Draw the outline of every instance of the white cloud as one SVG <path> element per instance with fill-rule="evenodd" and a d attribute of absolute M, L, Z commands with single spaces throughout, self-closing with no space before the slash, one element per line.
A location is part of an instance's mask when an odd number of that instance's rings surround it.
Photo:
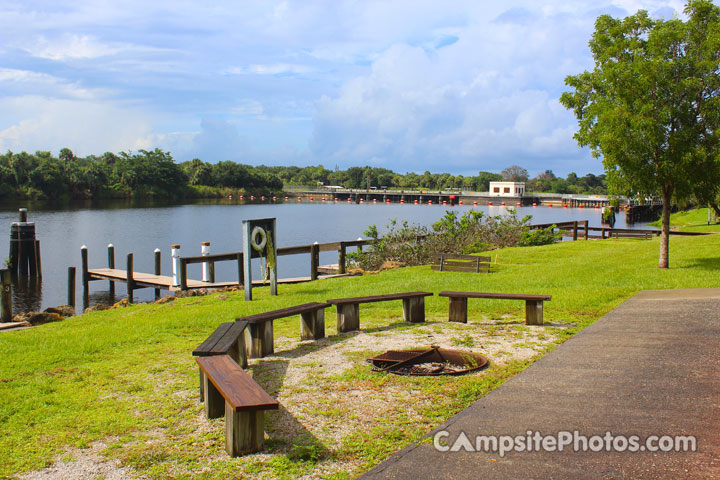
<path fill-rule="evenodd" d="M 0 98 L 0 112 L 21 119 L 0 131 L 0 151 L 26 151 L 47 150 L 55 152 L 66 146 L 79 155 L 99 154 L 108 151 L 114 152 L 153 147 L 143 140 L 151 131 L 152 118 L 143 110 L 105 103 L 68 99 L 56 99 L 38 96 L 24 96 L 12 98 Z"/>
<path fill-rule="evenodd" d="M 250 74 L 261 75 L 301 74 L 306 74 L 314 71 L 314 69 L 308 66 L 299 64 L 277 63 L 272 64 L 253 64 L 246 67 L 235 67 L 229 69 L 225 72 L 229 74 L 244 75 Z"/>

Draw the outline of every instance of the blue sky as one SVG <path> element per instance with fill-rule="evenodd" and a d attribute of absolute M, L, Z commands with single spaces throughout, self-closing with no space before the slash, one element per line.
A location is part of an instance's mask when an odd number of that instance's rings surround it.
<path fill-rule="evenodd" d="M 683 2 L 658 0 L 578 1 L 345 1 L 193 1 L 0 0 L 0 152 L 72 149 L 78 155 L 158 148 L 170 151 L 178 162 L 197 157 L 210 162 L 232 160 L 255 165 L 323 165 L 327 168 L 371 165 L 403 172 L 448 172 L 474 176 L 479 170 L 497 171 L 516 163 L 535 174 L 549 168 L 557 174 L 602 172 L 602 165 L 574 142 L 575 117 L 558 103 L 565 77 L 593 67 L 587 44 L 597 15 L 623 16 L 644 8 L 658 18 L 682 13 Z"/>

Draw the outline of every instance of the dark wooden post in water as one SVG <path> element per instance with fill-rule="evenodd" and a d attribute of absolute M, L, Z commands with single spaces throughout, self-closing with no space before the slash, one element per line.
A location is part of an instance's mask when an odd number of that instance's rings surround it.
<path fill-rule="evenodd" d="M 40 241 L 36 239 L 35 242 L 35 249 L 36 271 L 37 275 L 40 279 L 42 276 L 41 258 L 40 249 Z"/>
<path fill-rule="evenodd" d="M 0 279 L 2 286 L 2 292 L 0 292 L 1 310 L 0 319 L 4 322 L 8 322 L 12 321 L 12 294 L 11 271 L 8 269 L 0 269 Z"/>
<path fill-rule="evenodd" d="M 154 271 L 155 275 L 161 275 L 161 251 L 158 247 L 154 251 Z M 160 298 L 161 293 L 161 289 L 156 288 L 154 291 L 156 300 Z"/>
<path fill-rule="evenodd" d="M 319 246 L 317 242 L 310 246 L 311 248 L 310 255 L 311 259 L 310 268 L 310 277 L 312 281 L 316 280 L 318 276 L 319 256 Z"/>
<path fill-rule="evenodd" d="M 68 267 L 68 289 L 67 304 L 75 308 L 76 302 L 76 287 L 75 283 L 76 279 L 76 267 Z"/>
<path fill-rule="evenodd" d="M 133 271 L 133 253 L 128 253 L 127 256 L 127 289 L 128 299 L 129 303 L 133 303 L 133 292 L 134 288 Z"/>
<path fill-rule="evenodd" d="M 20 276 L 25 277 L 29 276 L 33 277 L 38 276 L 39 272 L 38 267 L 38 254 L 39 248 L 35 238 L 35 223 L 27 221 L 27 209 L 21 208 L 19 211 L 19 222 L 15 222 L 11 224 L 10 245 L 9 258 L 12 271 Z"/>
<path fill-rule="evenodd" d="M 346 243 L 341 241 L 338 250 L 338 274 L 346 274 L 346 264 L 345 266 L 346 258 L 345 260 L 346 254 Z"/>
<path fill-rule="evenodd" d="M 84 244 L 81 248 L 81 264 L 82 274 L 83 290 L 87 293 L 89 285 L 88 260 L 88 249 Z"/>
<path fill-rule="evenodd" d="M 114 245 L 111 243 L 107 245 L 108 251 L 108 269 L 115 269 L 115 252 Z M 109 292 L 114 302 L 115 290 L 115 283 L 113 280 L 109 280 Z"/>

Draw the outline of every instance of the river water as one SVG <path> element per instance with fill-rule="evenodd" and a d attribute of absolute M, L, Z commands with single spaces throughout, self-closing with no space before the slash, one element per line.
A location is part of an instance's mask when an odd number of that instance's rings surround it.
<path fill-rule="evenodd" d="M 490 215 L 508 214 L 505 206 L 454 206 L 368 203 L 360 204 L 296 201 L 274 204 L 251 204 L 228 200 L 213 200 L 186 204 L 126 201 L 76 203 L 62 206 L 43 204 L 0 204 L 0 238 L 6 239 L 5 248 L 9 249 L 10 225 L 18 220 L 17 207 L 28 207 L 30 221 L 36 223 L 36 236 L 41 242 L 43 282 L 16 281 L 13 294 L 14 312 L 38 311 L 47 307 L 67 303 L 67 269 L 71 266 L 78 267 L 76 302 L 79 311 L 83 306 L 82 284 L 80 280 L 81 245 L 88 246 L 90 268 L 107 267 L 107 244 L 115 245 L 116 267 L 124 270 L 126 253 L 134 253 L 134 269 L 138 272 L 154 272 L 154 248 L 162 251 L 162 274 L 168 274 L 172 271 L 170 249 L 171 244 L 181 244 L 181 256 L 200 256 L 201 242 L 210 241 L 212 254 L 242 251 L 242 220 L 275 217 L 277 222 L 278 247 L 353 240 L 361 237 L 369 225 L 376 224 L 381 232 L 392 219 L 428 226 L 440 219 L 449 208 L 462 213 L 471 209 L 481 210 Z M 551 207 L 517 207 L 517 216 L 533 215 L 532 223 L 543 223 L 588 220 L 591 226 L 601 226 L 600 209 Z M 279 256 L 278 273 L 280 278 L 309 276 L 309 255 Z M 125 284 L 116 282 L 115 297 L 110 299 L 108 281 L 95 281 L 90 283 L 89 305 L 120 300 L 126 295 Z M 216 263 L 216 281 L 235 281 L 237 277 L 236 263 L 231 262 Z M 134 291 L 135 302 L 154 299 L 154 290 L 145 288 Z M 321 252 L 320 264 L 337 264 L 337 253 Z M 626 225 L 624 212 L 617 216 L 616 228 L 645 228 L 642 224 Z M 201 279 L 201 265 L 189 265 L 188 277 L 193 279 Z M 260 266 L 256 265 L 253 276 L 260 279 Z"/>

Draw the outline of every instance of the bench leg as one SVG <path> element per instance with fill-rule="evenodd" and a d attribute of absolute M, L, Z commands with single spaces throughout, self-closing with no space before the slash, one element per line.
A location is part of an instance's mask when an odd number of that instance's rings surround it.
<path fill-rule="evenodd" d="M 449 321 L 456 322 L 467 323 L 467 298 L 449 297 Z"/>
<path fill-rule="evenodd" d="M 236 411 L 225 401 L 225 407 L 226 451 L 230 456 L 235 457 L 248 453 L 256 452 L 263 449 L 264 433 L 264 411 Z"/>
<path fill-rule="evenodd" d="M 209 379 L 207 375 L 203 375 L 203 385 L 205 400 L 205 413 L 207 418 L 210 419 L 222 417 L 225 412 L 225 401 L 223 397 Z"/>
<path fill-rule="evenodd" d="M 538 301 L 526 300 L 526 325 L 543 325 L 543 301 Z"/>
<path fill-rule="evenodd" d="M 261 358 L 273 353 L 274 352 L 273 335 L 273 321 L 266 321 L 260 323 L 248 325 L 250 337 L 249 358 Z"/>
<path fill-rule="evenodd" d="M 403 313 L 404 321 L 414 323 L 420 323 L 425 321 L 425 310 L 424 297 L 415 297 L 411 298 L 407 298 L 403 299 Z"/>
<path fill-rule="evenodd" d="M 199 387 L 200 401 L 202 402 L 205 400 L 204 395 L 204 389 L 205 377 L 204 373 L 201 368 L 198 368 L 199 372 Z"/>
<path fill-rule="evenodd" d="M 301 340 L 317 340 L 325 337 L 325 332 L 324 309 L 319 309 L 314 311 L 301 314 Z"/>
<path fill-rule="evenodd" d="M 237 342 L 232 346 L 228 354 L 241 368 L 247 368 L 247 355 L 245 343 L 245 333 L 243 332 L 238 338 Z"/>
<path fill-rule="evenodd" d="M 342 305 L 337 305 L 337 332 L 346 332 L 360 329 L 359 320 L 359 304 L 344 304 Z"/>

